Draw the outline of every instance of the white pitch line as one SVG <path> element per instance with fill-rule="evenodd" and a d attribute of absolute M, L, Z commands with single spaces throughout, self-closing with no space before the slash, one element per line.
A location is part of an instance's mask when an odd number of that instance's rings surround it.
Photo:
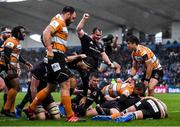
<path fill-rule="evenodd" d="M 1 122 L 6 121 L 10 121 L 8 120 L 13 121 L 17 121 L 19 119 L 0 119 L 0 121 L 3 121 Z"/>
<path fill-rule="evenodd" d="M 180 111 L 176 110 L 174 111 L 167 111 L 170 112 L 177 113 L 175 112 L 179 113 Z"/>

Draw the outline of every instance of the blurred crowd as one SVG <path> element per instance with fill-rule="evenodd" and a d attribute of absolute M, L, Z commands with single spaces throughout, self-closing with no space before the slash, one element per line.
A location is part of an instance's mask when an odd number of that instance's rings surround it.
<path fill-rule="evenodd" d="M 162 43 L 156 44 L 151 42 L 147 43 L 141 43 L 144 45 L 148 46 L 157 56 L 160 60 L 161 63 L 163 67 L 164 73 L 163 79 L 160 83 L 159 85 L 174 85 L 179 86 L 180 84 L 180 44 L 176 41 L 172 43 L 168 42 L 166 43 L 168 44 L 160 44 Z M 119 45 L 118 46 L 117 50 L 111 51 L 111 54 L 108 54 L 112 60 L 116 61 L 117 62 L 121 65 L 121 77 L 119 77 L 123 80 L 127 79 L 130 73 L 131 63 L 131 55 L 127 48 L 126 44 L 124 43 Z M 22 54 L 26 59 L 32 63 L 30 64 L 34 64 L 42 60 L 45 52 L 43 48 L 41 49 L 34 49 L 22 50 Z M 21 79 L 21 84 L 25 84 L 28 80 L 28 72 L 26 68 L 22 65 L 22 67 L 21 72 L 22 70 Z M 77 52 L 82 48 L 78 47 L 70 47 L 68 53 L 70 54 L 74 52 Z M 138 78 L 141 78 L 143 75 L 143 65 L 138 71 Z M 108 70 L 104 73 L 109 77 L 113 76 L 113 72 L 114 73 L 112 70 Z M 104 78 L 103 76 L 102 80 L 106 79 L 106 77 Z"/>

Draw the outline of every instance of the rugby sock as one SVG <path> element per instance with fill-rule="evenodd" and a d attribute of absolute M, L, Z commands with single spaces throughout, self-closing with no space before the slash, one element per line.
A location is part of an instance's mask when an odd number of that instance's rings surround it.
<path fill-rule="evenodd" d="M 5 110 L 10 110 L 11 106 L 13 102 L 13 100 L 14 102 L 17 94 L 17 91 L 15 89 L 11 88 L 12 89 L 8 90 L 6 103 L 5 102 L 4 109 Z"/>
<path fill-rule="evenodd" d="M 3 105 L 5 105 L 7 98 L 7 93 L 4 93 L 3 97 L 4 103 Z"/>
<path fill-rule="evenodd" d="M 134 113 L 132 113 L 133 117 L 132 120 L 135 120 L 136 118 L 136 114 Z"/>
<path fill-rule="evenodd" d="M 127 122 L 133 120 L 137 119 L 136 118 L 136 117 L 135 113 L 131 113 L 123 117 L 123 122 Z"/>
<path fill-rule="evenodd" d="M 61 96 L 61 101 L 64 106 L 67 116 L 67 118 L 73 116 L 74 114 L 73 109 L 72 111 L 71 100 L 70 96 Z"/>
<path fill-rule="evenodd" d="M 15 106 L 14 108 L 15 103 L 15 99 L 12 103 L 11 107 L 10 108 L 10 112 L 15 112 Z"/>
<path fill-rule="evenodd" d="M 31 110 L 35 110 L 37 105 L 43 101 L 47 96 L 48 94 L 46 88 L 43 89 L 37 93 L 37 94 L 33 101 L 30 105 L 31 106 L 29 106 Z"/>

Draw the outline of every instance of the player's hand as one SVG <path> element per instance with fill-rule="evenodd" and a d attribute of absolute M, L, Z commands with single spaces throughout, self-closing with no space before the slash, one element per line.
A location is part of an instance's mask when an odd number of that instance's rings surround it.
<path fill-rule="evenodd" d="M 86 98 L 88 97 L 84 97 L 80 100 L 79 105 L 81 105 L 86 103 Z"/>
<path fill-rule="evenodd" d="M 115 65 L 112 63 L 111 64 L 110 62 L 109 67 L 113 69 L 115 68 Z"/>
<path fill-rule="evenodd" d="M 87 57 L 86 54 L 79 54 L 79 57 L 83 59 Z"/>
<path fill-rule="evenodd" d="M 49 59 L 53 59 L 54 55 L 54 54 L 52 50 L 52 46 L 50 45 L 45 48 L 47 48 L 46 53 L 46 57 Z"/>
<path fill-rule="evenodd" d="M 54 55 L 53 51 L 51 51 L 47 50 L 47 55 L 45 56 L 49 59 L 53 59 Z"/>
<path fill-rule="evenodd" d="M 83 18 L 83 19 L 87 20 L 90 16 L 88 13 L 84 13 Z"/>

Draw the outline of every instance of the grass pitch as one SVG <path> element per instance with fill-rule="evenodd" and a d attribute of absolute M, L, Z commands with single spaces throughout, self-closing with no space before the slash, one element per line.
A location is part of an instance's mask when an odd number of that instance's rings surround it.
<path fill-rule="evenodd" d="M 0 114 L 0 126 L 116 126 L 120 127 L 125 126 L 134 126 L 132 127 L 139 126 L 164 126 L 180 126 L 180 94 L 156 94 L 155 97 L 159 98 L 166 103 L 168 107 L 169 117 L 165 119 L 154 120 L 150 119 L 144 120 L 137 120 L 125 123 L 117 123 L 110 121 L 93 121 L 88 117 L 86 117 L 87 122 L 83 122 L 71 123 L 65 122 L 65 120 L 63 117 L 62 119 L 57 121 L 53 120 L 48 120 L 42 121 L 36 120 L 32 121 L 28 121 L 25 116 L 23 112 L 22 117 L 23 118 L 17 119 L 15 119 L 3 116 L 4 115 Z M 20 93 L 17 95 L 16 104 L 17 104 L 21 101 L 25 94 L 26 93 Z M 0 93 L 0 108 L 2 107 L 3 99 L 3 95 L 4 94 Z M 59 99 L 59 94 L 57 93 L 53 93 L 53 95 L 56 101 L 60 100 Z"/>

